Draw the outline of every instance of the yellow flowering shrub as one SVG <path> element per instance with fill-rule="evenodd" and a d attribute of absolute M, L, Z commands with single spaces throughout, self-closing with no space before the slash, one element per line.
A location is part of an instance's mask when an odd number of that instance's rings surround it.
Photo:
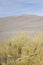
<path fill-rule="evenodd" d="M 17 37 L 16 35 L 13 39 L 5 41 L 0 41 L 0 65 L 43 65 L 43 35 L 38 35 L 38 34 L 32 39 L 28 37 L 30 36 L 26 33 L 21 33 L 20 35 L 19 33 Z"/>

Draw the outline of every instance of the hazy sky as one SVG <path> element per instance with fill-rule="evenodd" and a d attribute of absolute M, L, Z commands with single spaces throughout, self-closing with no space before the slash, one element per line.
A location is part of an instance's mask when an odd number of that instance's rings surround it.
<path fill-rule="evenodd" d="M 30 14 L 43 15 L 43 0 L 0 0 L 0 17 L 13 16 L 23 14 Z"/>

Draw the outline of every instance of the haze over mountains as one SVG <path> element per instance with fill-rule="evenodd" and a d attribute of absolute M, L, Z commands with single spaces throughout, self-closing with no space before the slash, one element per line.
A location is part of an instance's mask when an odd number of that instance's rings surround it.
<path fill-rule="evenodd" d="M 15 32 L 27 32 L 31 33 L 38 32 L 43 32 L 43 16 L 30 15 L 23 15 L 19 16 L 13 16 L 4 18 L 0 18 L 0 40 L 3 39 L 9 38 L 10 36 L 14 35 Z"/>

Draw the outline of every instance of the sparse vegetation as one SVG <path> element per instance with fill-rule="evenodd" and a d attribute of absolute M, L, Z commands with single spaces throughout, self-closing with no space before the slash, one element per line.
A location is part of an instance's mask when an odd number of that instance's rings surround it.
<path fill-rule="evenodd" d="M 0 41 L 0 65 L 43 65 L 43 36 L 37 35 L 34 39 L 30 39 L 28 35 L 28 34 L 23 33 L 10 40 L 4 41 Z"/>

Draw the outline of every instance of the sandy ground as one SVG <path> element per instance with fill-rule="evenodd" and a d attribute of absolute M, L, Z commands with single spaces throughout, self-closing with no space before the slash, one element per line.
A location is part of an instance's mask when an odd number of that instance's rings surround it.
<path fill-rule="evenodd" d="M 20 16 L 15 16 L 3 18 L 0 18 L 0 40 L 11 38 L 14 34 L 15 36 L 15 33 L 20 32 L 27 32 L 31 35 L 29 36 L 34 36 L 32 35 L 36 32 L 43 32 L 43 16 L 30 15 L 22 15 Z"/>

